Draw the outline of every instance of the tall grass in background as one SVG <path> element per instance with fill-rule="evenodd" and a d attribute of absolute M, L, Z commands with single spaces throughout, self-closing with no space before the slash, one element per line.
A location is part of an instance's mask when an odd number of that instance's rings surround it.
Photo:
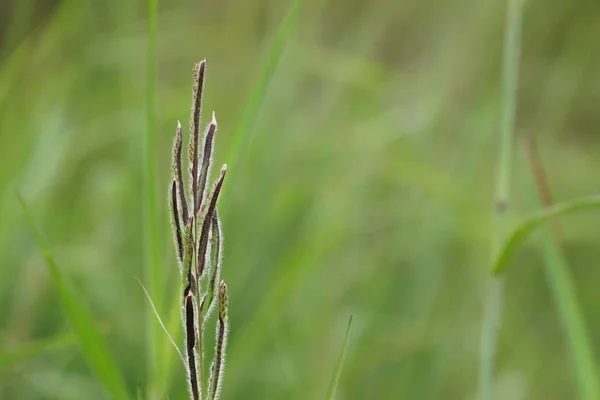
<path fill-rule="evenodd" d="M 554 207 L 547 198 L 544 205 L 549 208 L 534 215 L 517 227 L 513 232 L 509 232 L 506 217 L 509 201 L 509 192 L 517 106 L 518 75 L 521 47 L 523 0 L 508 0 L 503 62 L 503 97 L 501 119 L 498 169 L 494 207 L 496 214 L 493 226 L 492 243 L 492 260 L 491 267 L 492 277 L 486 290 L 480 354 L 480 395 L 482 400 L 490 400 L 494 398 L 493 386 L 495 357 L 497 349 L 504 293 L 505 278 L 502 274 L 514 252 L 527 235 L 535 228 L 562 214 L 589 208 L 596 208 L 600 206 L 600 196 L 591 196 L 566 202 Z M 587 335 L 585 326 L 576 298 L 575 288 L 570 277 L 564 258 L 546 234 L 543 250 L 547 271 L 548 281 L 553 291 L 557 308 L 564 327 L 576 374 L 580 398 L 587 400 L 597 400 L 600 395 L 599 387 L 600 377 L 597 373 L 594 358 L 594 352 Z M 537 172 L 536 179 L 538 190 L 543 193 L 545 187 L 545 177 L 541 173 L 541 165 L 533 159 L 531 147 L 528 155 L 532 164 L 532 169 Z"/>
<path fill-rule="evenodd" d="M 95 375 L 104 387 L 105 394 L 114 399 L 126 400 L 130 398 L 120 370 L 112 356 L 109 349 L 92 316 L 85 307 L 81 294 L 77 292 L 63 275 L 62 271 L 55 261 L 51 251 L 45 241 L 42 234 L 37 227 L 31 214 L 23 198 L 17 192 L 17 197 L 24 215 L 34 235 L 41 250 L 55 286 L 60 298 L 60 305 L 76 336 L 83 353 Z"/>
<path fill-rule="evenodd" d="M 594 350 L 600 330 L 598 279 L 597 196 L 598 183 L 592 171 L 600 170 L 600 123 L 596 106 L 600 85 L 597 45 L 599 3 L 527 2 L 519 67 L 517 130 L 536 137 L 555 201 L 536 200 L 523 157 L 510 156 L 509 209 L 498 229 L 488 226 L 498 145 L 496 133 L 498 110 L 507 109 L 499 82 L 506 2 L 449 2 L 320 1 L 234 0 L 227 2 L 120 2 L 9 0 L 0 4 L 0 398 L 27 400 L 43 399 L 178 398 L 186 398 L 185 371 L 134 277 L 145 283 L 169 332 L 181 344 L 179 281 L 167 220 L 166 191 L 174 123 L 187 115 L 191 63 L 206 56 L 210 66 L 205 109 L 219 111 L 219 142 L 214 162 L 230 164 L 221 213 L 226 238 L 226 276 L 231 304 L 227 375 L 222 398 L 303 400 L 307 398 L 436 400 L 476 398 L 481 322 L 482 265 L 492 263 L 492 275 L 504 279 L 501 326 L 488 380 L 496 399 L 595 399 L 597 388 Z M 354 315 L 350 344 L 340 351 L 349 314 Z M 32 224 L 20 212 L 13 188 L 21 192 Z M 561 237 L 553 235 L 556 218 L 578 210 L 586 214 L 561 218 Z M 29 226 L 43 232 L 47 243 L 38 243 Z M 497 250 L 490 260 L 491 233 Z"/>

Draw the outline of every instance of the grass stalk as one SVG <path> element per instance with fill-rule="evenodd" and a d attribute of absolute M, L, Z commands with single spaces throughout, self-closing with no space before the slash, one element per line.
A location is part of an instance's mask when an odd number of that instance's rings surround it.
<path fill-rule="evenodd" d="M 513 141 L 514 137 L 517 102 L 518 72 L 522 16 L 522 0 L 508 0 L 503 56 L 503 69 L 501 123 L 497 173 L 494 201 L 494 211 L 491 238 L 491 254 L 494 261 L 506 233 L 506 218 L 508 210 Z M 504 281 L 504 277 L 494 277 L 489 279 L 487 286 L 480 349 L 479 383 L 480 399 L 485 400 L 493 400 L 493 378 L 495 358 L 501 317 Z"/>
<path fill-rule="evenodd" d="M 572 359 L 579 395 L 582 400 L 600 400 L 600 391 L 597 367 L 594 358 L 595 353 L 587 330 L 583 313 L 578 303 L 576 286 L 571 275 L 569 266 L 561 244 L 561 231 L 556 221 L 551 221 L 550 230 L 547 228 L 543 230 L 541 243 L 546 277 L 554 298 L 561 324 L 565 334 Z M 537 206 L 549 207 L 553 205 L 551 190 L 543 164 L 532 139 L 523 142 L 532 175 L 532 183 L 537 193 L 537 197 L 534 201 Z"/>
<path fill-rule="evenodd" d="M 162 275 L 160 265 L 160 254 L 158 244 L 158 219 L 156 180 L 156 166 L 155 162 L 156 152 L 156 60 L 158 11 L 158 0 L 147 0 L 147 58 L 146 107 L 147 128 L 145 137 L 144 166 L 144 189 L 143 193 L 144 215 L 144 247 L 146 280 L 149 290 L 153 297 L 156 308 L 160 311 L 163 305 L 161 288 L 160 284 Z M 158 374 L 157 370 L 159 363 L 157 357 L 161 354 L 158 350 L 160 327 L 152 317 L 152 313 L 148 313 L 149 317 L 147 324 L 148 356 L 148 398 L 155 398 L 158 394 L 154 392 Z"/>

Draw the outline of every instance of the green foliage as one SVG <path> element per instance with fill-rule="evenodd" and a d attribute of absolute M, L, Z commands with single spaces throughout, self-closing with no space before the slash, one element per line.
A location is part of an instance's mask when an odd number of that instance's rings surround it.
<path fill-rule="evenodd" d="M 83 303 L 81 294 L 68 285 L 48 246 L 45 242 L 41 233 L 37 227 L 31 214 L 23 198 L 17 193 L 18 199 L 25 217 L 34 234 L 59 295 L 61 308 L 64 312 L 76 335 L 83 352 L 90 366 L 111 397 L 115 399 L 125 400 L 130 398 L 121 374 L 102 335 L 99 331 L 93 317 Z"/>
<path fill-rule="evenodd" d="M 275 34 L 272 44 L 267 53 L 265 61 L 260 73 L 255 82 L 235 132 L 232 138 L 232 142 L 227 158 L 234 161 L 235 165 L 243 163 L 244 157 L 251 139 L 251 135 L 259 115 L 262 104 L 264 103 L 268 88 L 276 69 L 278 63 L 282 55 L 286 43 L 291 35 L 300 10 L 304 0 L 293 0 L 290 5 L 289 9 Z M 224 207 L 228 207 L 225 199 L 225 203 Z"/>
<path fill-rule="evenodd" d="M 0 399 L 110 399 L 63 311 L 61 298 L 14 199 L 13 187 L 21 190 L 48 238 L 64 279 L 71 279 L 81 302 L 93 309 L 93 318 L 133 398 L 140 387 L 143 400 L 183 399 L 187 397 L 186 373 L 134 277 L 143 281 L 168 329 L 182 349 L 180 279 L 169 223 L 170 152 L 177 120 L 186 120 L 191 88 L 190 66 L 204 56 L 210 62 L 203 115 L 205 127 L 214 108 L 220 124 L 213 164 L 231 163 L 219 211 L 225 235 L 223 279 L 227 280 L 231 322 L 223 399 L 300 400 L 324 397 L 340 351 L 337 321 L 348 313 L 355 316 L 337 395 L 357 399 L 476 399 L 483 292 L 492 266 L 516 225 L 528 218 L 532 207 L 522 179 L 527 170 L 518 156 L 513 160 L 506 230 L 490 255 L 490 222 L 500 126 L 502 49 L 506 2 L 308 1 L 289 15 L 293 1 L 234 0 L 226 2 L 158 1 L 155 63 L 148 56 L 147 2 L 27 1 L 0 1 Z M 515 136 L 534 135 L 546 163 L 556 203 L 599 192 L 595 171 L 600 170 L 600 125 L 597 109 L 600 61 L 596 52 L 600 3 L 559 1 L 525 3 Z M 493 377 L 495 399 L 577 399 L 581 385 L 565 320 L 577 311 L 558 307 L 542 242 L 527 234 L 506 264 L 504 305 Z M 598 213 L 588 210 L 559 217 L 563 233 L 561 245 L 591 349 L 599 349 L 599 279 Z M 149 183 L 156 187 L 156 244 L 149 241 L 148 201 Z M 215 337 L 215 307 L 207 330 L 205 375 L 209 376 Z M 279 56 L 270 58 L 281 26 L 294 17 Z M 154 84 L 156 106 L 150 127 L 150 108 L 149 81 Z M 146 148 L 148 128 L 155 130 L 154 152 Z M 206 179 L 212 183 L 219 171 L 215 169 Z M 162 276 L 151 283 L 151 270 Z M 155 80 L 145 71 L 155 66 Z M 267 75 L 264 65 L 275 65 Z"/>

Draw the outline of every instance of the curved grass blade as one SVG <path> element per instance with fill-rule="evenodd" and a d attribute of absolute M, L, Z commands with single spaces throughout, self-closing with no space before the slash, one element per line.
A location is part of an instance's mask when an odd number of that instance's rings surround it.
<path fill-rule="evenodd" d="M 550 219 L 569 213 L 589 209 L 600 208 L 600 195 L 591 195 L 556 204 L 541 210 L 535 213 L 520 224 L 509 234 L 507 239 L 502 246 L 493 264 L 492 273 L 495 277 L 501 275 L 507 268 L 512 257 L 521 243 L 526 239 L 528 235 L 538 227 Z"/>
<path fill-rule="evenodd" d="M 557 223 L 553 223 L 543 227 L 540 239 L 541 251 L 545 266 L 546 279 L 553 295 L 558 315 L 562 325 L 570 351 L 580 398 L 587 400 L 600 400 L 600 383 L 597 379 L 598 375 L 593 344 L 586 326 L 584 315 L 578 301 L 577 288 L 571 273 L 570 265 L 561 244 L 561 230 Z M 529 138 L 523 142 L 524 148 L 532 174 L 531 192 L 537 192 L 537 198 L 533 193 L 531 196 L 536 207 L 553 205 L 552 194 L 544 166 L 533 139 Z"/>
<path fill-rule="evenodd" d="M 303 0 L 295 0 L 291 5 L 278 29 L 264 65 L 260 74 L 254 85 L 247 103 L 244 109 L 241 119 L 233 136 L 232 143 L 227 159 L 230 160 L 231 166 L 234 169 L 238 164 L 242 162 L 244 154 L 250 140 L 250 135 L 258 117 L 259 112 L 266 96 L 267 89 L 288 39 L 296 22 Z M 221 201 L 222 209 L 226 209 L 229 197 L 226 193 L 224 197 Z"/>
<path fill-rule="evenodd" d="M 61 306 L 75 333 L 85 357 L 93 371 L 112 398 L 126 400 L 131 399 L 123 379 L 105 341 L 88 310 L 80 300 L 84 297 L 75 292 L 74 288 L 67 284 L 60 269 L 54 260 L 53 256 L 40 231 L 37 227 L 29 210 L 21 195 L 17 191 L 17 197 L 27 222 L 34 234 L 51 275 L 53 281 L 59 295 Z"/>
<path fill-rule="evenodd" d="M 343 364 L 347 347 L 349 336 L 351 329 L 353 317 L 350 316 L 348 324 L 344 338 L 341 350 L 335 370 L 327 393 L 326 400 L 334 400 L 335 394 L 339 381 L 341 374 Z"/>

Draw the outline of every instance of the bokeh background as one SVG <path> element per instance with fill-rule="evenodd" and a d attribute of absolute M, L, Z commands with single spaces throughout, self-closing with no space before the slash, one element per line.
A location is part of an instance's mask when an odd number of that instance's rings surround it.
<path fill-rule="evenodd" d="M 478 345 L 489 253 L 494 173 L 497 152 L 505 1 L 344 0 L 305 0 L 242 153 L 233 151 L 233 136 L 290 1 L 266 0 L 160 1 L 157 65 L 157 181 L 161 230 L 157 246 L 164 269 L 164 297 L 177 296 L 177 271 L 168 221 L 167 192 L 172 141 L 177 120 L 188 126 L 192 63 L 208 58 L 203 114 L 205 123 L 215 109 L 219 123 L 215 163 L 233 163 L 224 190 L 227 201 L 221 207 L 225 235 L 224 276 L 229 285 L 232 328 L 223 399 L 319 399 L 325 396 L 350 314 L 355 318 L 338 395 L 340 399 L 476 399 Z M 105 336 L 132 395 L 140 388 L 145 399 L 149 388 L 162 388 L 156 398 L 185 399 L 184 369 L 173 362 L 173 373 L 158 378 L 148 375 L 147 320 L 153 317 L 135 276 L 144 281 L 143 160 L 146 125 L 146 8 L 145 1 L 40 0 L 1 0 L 0 9 L 0 399 L 107 399 L 76 342 L 37 244 L 20 211 L 14 191 L 21 191 L 65 275 L 70 279 Z M 598 192 L 600 164 L 600 3 L 593 1 L 528 1 L 525 5 L 516 134 L 535 137 L 556 201 Z M 571 361 L 534 235 L 519 251 L 508 275 L 495 383 L 498 399 L 571 399 L 577 396 Z M 600 234 L 600 213 L 594 212 L 562 219 L 563 244 L 592 341 L 600 350 Z M 534 209 L 529 170 L 517 139 L 512 178 L 511 221 Z"/>

